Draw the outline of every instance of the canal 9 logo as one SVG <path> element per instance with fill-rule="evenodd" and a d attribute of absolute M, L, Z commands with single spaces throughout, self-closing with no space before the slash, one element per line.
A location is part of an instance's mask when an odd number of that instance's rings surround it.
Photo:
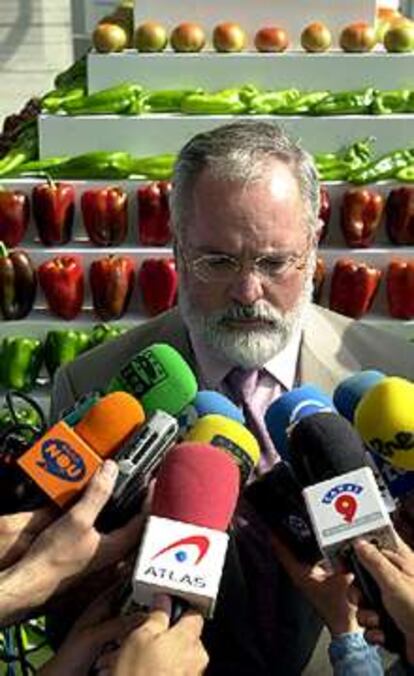
<path fill-rule="evenodd" d="M 346 482 L 332 487 L 323 497 L 321 501 L 323 504 L 332 505 L 336 512 L 342 516 L 345 522 L 350 523 L 353 521 L 358 508 L 358 501 L 357 497 L 362 493 L 364 489 L 361 485 L 350 482 Z"/>

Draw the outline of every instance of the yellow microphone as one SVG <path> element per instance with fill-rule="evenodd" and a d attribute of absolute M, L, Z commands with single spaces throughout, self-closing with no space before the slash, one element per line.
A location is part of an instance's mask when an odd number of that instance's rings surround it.
<path fill-rule="evenodd" d="M 371 450 L 381 455 L 384 459 L 395 467 L 407 470 L 414 470 L 414 384 L 407 380 L 399 377 L 386 377 L 369 390 L 362 398 L 358 404 L 355 411 L 354 423 L 363 440 Z"/>
<path fill-rule="evenodd" d="M 231 455 L 235 461 L 239 466 L 242 484 L 246 481 L 254 467 L 258 464 L 260 456 L 260 448 L 258 442 L 250 431 L 243 425 L 239 422 L 221 415 L 215 414 L 211 414 L 200 418 L 186 435 L 185 440 L 190 441 L 207 443 L 220 448 Z"/>

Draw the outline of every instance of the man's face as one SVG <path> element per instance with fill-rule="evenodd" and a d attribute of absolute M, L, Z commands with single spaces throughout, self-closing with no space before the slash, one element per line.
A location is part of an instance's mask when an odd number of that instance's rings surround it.
<path fill-rule="evenodd" d="M 198 177 L 193 194 L 193 209 L 186 228 L 184 240 L 178 250 L 180 276 L 179 305 L 186 324 L 195 332 L 201 335 L 218 354 L 233 363 L 247 368 L 261 366 L 284 347 L 295 329 L 299 326 L 311 297 L 315 256 L 304 221 L 304 208 L 296 179 L 286 165 L 274 160 L 260 180 L 248 183 L 218 180 L 205 171 Z M 232 261 L 219 259 L 221 255 L 232 257 Z M 259 257 L 265 257 L 261 262 L 253 263 Z"/>

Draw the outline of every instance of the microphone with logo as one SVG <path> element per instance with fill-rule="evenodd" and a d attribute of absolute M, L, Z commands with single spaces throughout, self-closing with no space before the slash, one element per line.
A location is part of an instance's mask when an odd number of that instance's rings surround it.
<path fill-rule="evenodd" d="M 181 413 L 178 420 L 180 431 L 180 437 L 183 438 L 196 423 L 198 419 L 208 415 L 219 415 L 236 421 L 241 424 L 245 424 L 245 419 L 241 409 L 237 406 L 227 397 L 221 393 L 211 390 L 202 390 L 197 393 L 195 398 Z"/>
<path fill-rule="evenodd" d="M 120 373 L 111 380 L 107 388 L 107 392 L 120 391 L 125 391 L 136 397 L 142 405 L 146 414 L 150 415 L 159 409 L 173 416 L 179 415 L 185 407 L 193 401 L 197 393 L 197 381 L 191 369 L 177 350 L 167 344 L 160 343 L 151 345 L 140 352 L 121 368 Z"/>
<path fill-rule="evenodd" d="M 347 420 L 328 411 L 301 419 L 292 429 L 289 442 L 292 466 L 299 482 L 305 487 L 303 493 L 315 534 L 321 549 L 334 566 L 340 561 L 347 563 L 354 573 L 368 606 L 375 609 L 380 616 L 386 640 L 385 648 L 403 655 L 405 643 L 403 636 L 384 608 L 378 586 L 370 575 L 360 564 L 353 550 L 352 543 L 355 538 L 362 536 L 381 548 L 396 549 L 396 541 L 389 514 L 380 494 L 373 472 L 366 464 L 365 448 L 358 434 Z"/>
<path fill-rule="evenodd" d="M 260 448 L 256 439 L 253 435 L 246 427 L 236 420 L 220 415 L 206 415 L 199 419 L 186 435 L 185 440 L 192 442 L 202 442 L 218 448 L 225 452 L 230 454 L 239 467 L 241 484 L 245 484 L 254 468 L 258 464 L 260 457 Z"/>
<path fill-rule="evenodd" d="M 205 617 L 212 617 L 218 592 L 229 539 L 227 532 L 237 503 L 240 480 L 238 467 L 230 455 L 208 444 L 192 442 L 184 442 L 171 449 L 163 461 L 158 474 L 150 514 L 144 532 L 133 575 L 133 602 L 149 606 L 155 593 L 166 593 L 198 609 Z"/>

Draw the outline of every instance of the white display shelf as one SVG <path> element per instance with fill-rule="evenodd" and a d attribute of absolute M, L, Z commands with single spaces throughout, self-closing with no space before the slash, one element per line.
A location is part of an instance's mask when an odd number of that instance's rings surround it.
<path fill-rule="evenodd" d="M 376 0 L 311 0 L 291 0 L 287 3 L 283 0 L 262 0 L 254 2 L 250 0 L 229 0 L 225 3 L 221 0 L 209 0 L 209 2 L 194 2 L 190 0 L 135 0 L 134 17 L 135 25 L 147 20 L 158 20 L 169 30 L 181 22 L 192 21 L 200 23 L 208 34 L 217 24 L 225 21 L 238 22 L 247 33 L 251 45 L 255 32 L 263 26 L 276 25 L 283 27 L 288 33 L 294 46 L 299 44 L 301 32 L 305 26 L 318 20 L 324 22 L 332 32 L 333 38 L 337 42 L 340 30 L 348 24 L 358 21 L 365 21 L 373 25 L 375 18 Z"/>
<path fill-rule="evenodd" d="M 260 54 L 256 52 L 246 52 L 238 54 L 221 54 L 211 51 L 192 54 L 175 53 L 170 51 L 156 54 L 138 53 L 134 50 L 127 50 L 121 53 L 101 54 L 92 51 L 88 56 L 88 88 L 91 93 L 124 82 L 136 82 L 151 90 L 162 89 L 203 87 L 209 91 L 249 83 L 264 89 L 281 89 L 293 87 L 306 90 L 329 89 L 336 91 L 374 86 L 383 89 L 394 89 L 414 86 L 414 54 L 390 54 L 380 51 L 363 54 L 356 54 L 334 51 L 318 54 L 299 52 L 287 52 L 279 54 Z"/>
<path fill-rule="evenodd" d="M 160 114 L 158 115 L 126 116 L 99 115 L 91 116 L 41 115 L 39 119 L 39 134 L 40 158 L 64 155 L 74 155 L 96 150 L 117 151 L 126 151 L 139 156 L 155 155 L 165 153 L 176 153 L 194 135 L 234 121 L 253 118 L 245 115 L 231 116 L 191 116 Z M 301 141 L 304 148 L 311 152 L 334 152 L 358 139 L 370 136 L 376 137 L 376 154 L 414 146 L 414 115 L 317 117 L 262 115 L 260 119 L 280 124 L 292 135 Z"/>

